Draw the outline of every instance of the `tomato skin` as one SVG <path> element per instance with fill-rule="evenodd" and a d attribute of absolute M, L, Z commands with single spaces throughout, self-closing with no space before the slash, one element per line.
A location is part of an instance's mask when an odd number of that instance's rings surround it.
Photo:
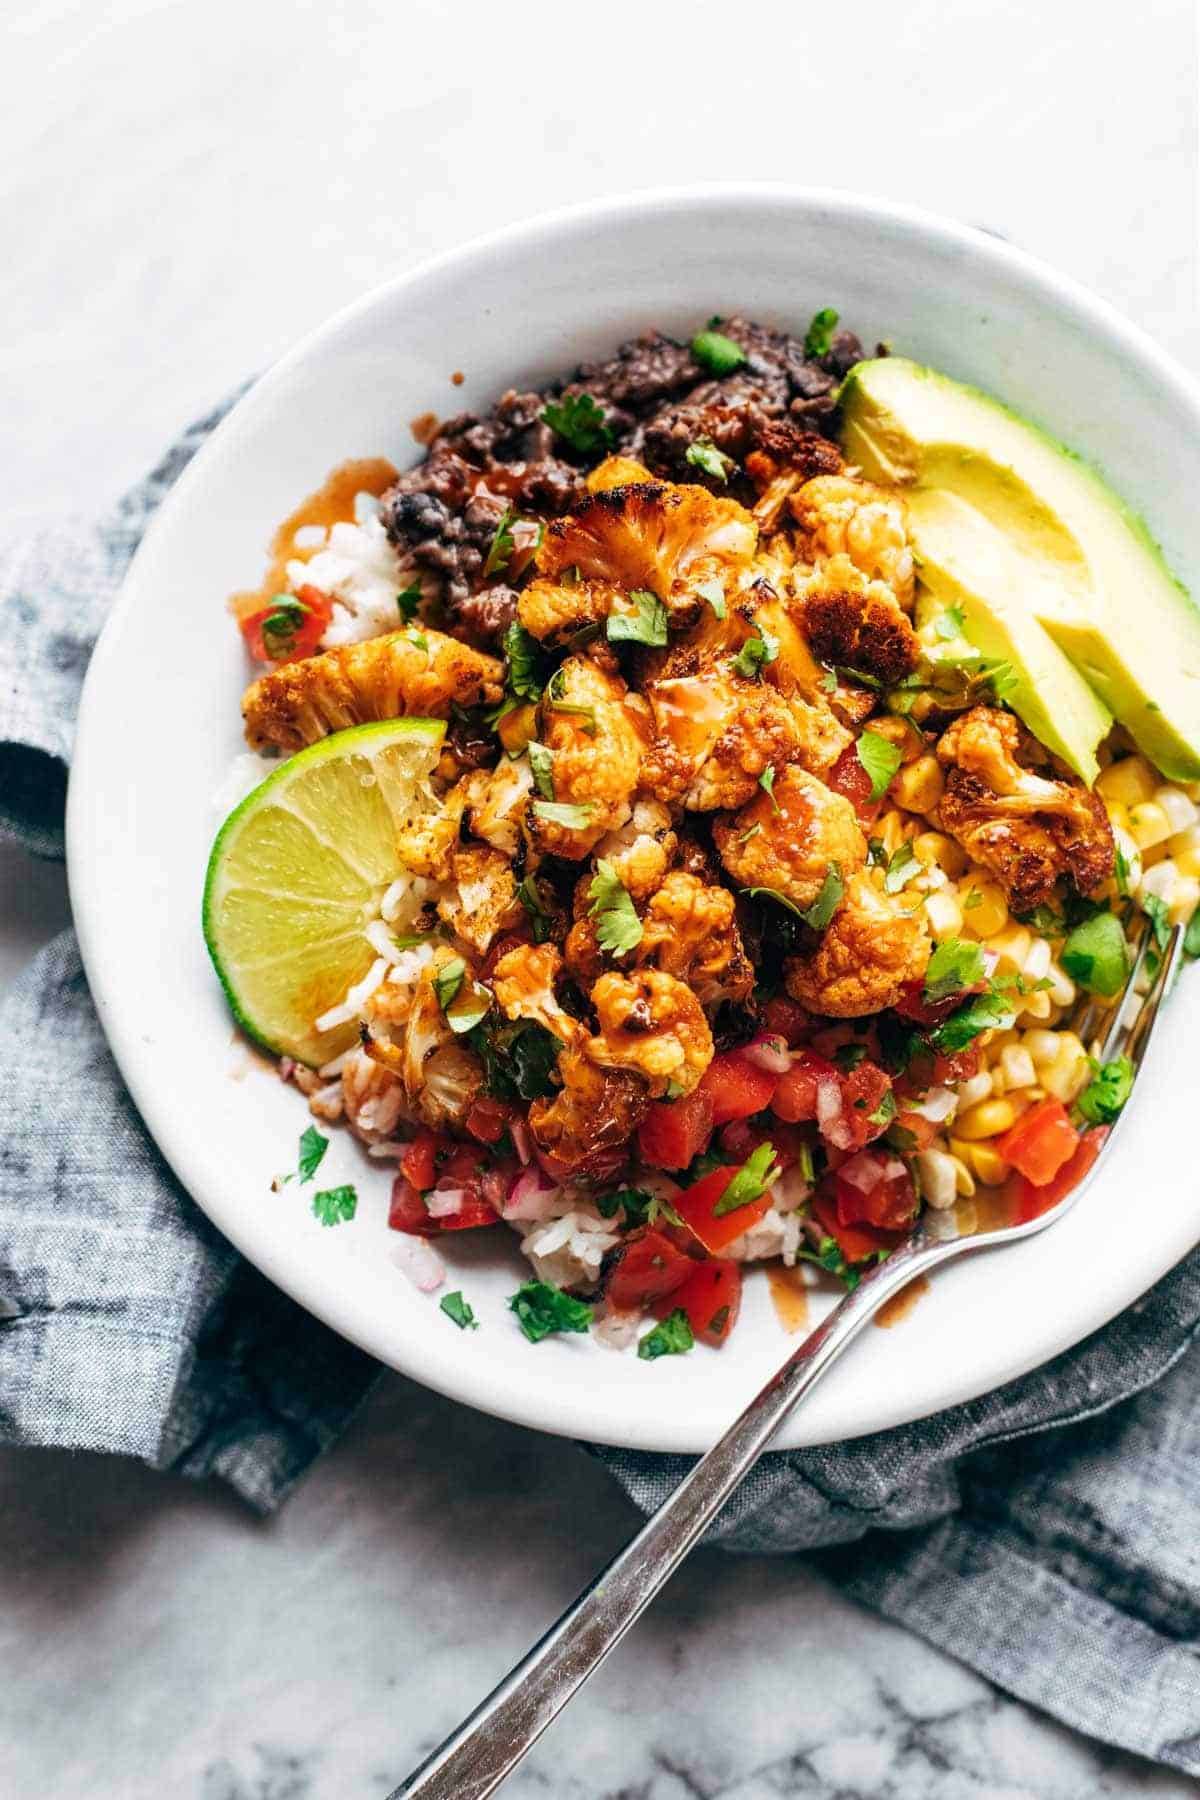
<path fill-rule="evenodd" d="M 606 1278 L 605 1291 L 609 1304 L 618 1311 L 642 1311 L 665 1296 L 670 1296 L 687 1281 L 696 1265 L 692 1258 L 680 1249 L 661 1231 L 652 1227 L 630 1234 L 612 1253 L 612 1261 Z"/>
<path fill-rule="evenodd" d="M 679 1307 L 684 1310 L 697 1340 L 719 1348 L 729 1338 L 738 1319 L 742 1294 L 742 1269 L 739 1263 L 729 1259 L 709 1258 L 698 1264 L 692 1263 L 692 1272 L 677 1290 L 654 1303 L 651 1310 L 661 1320 Z"/>
<path fill-rule="evenodd" d="M 1045 1187 L 1073 1157 L 1080 1141 L 1080 1133 L 1072 1126 L 1065 1104 L 1049 1095 L 1024 1113 L 996 1143 L 998 1153 L 1035 1187 Z"/>
<path fill-rule="evenodd" d="M 843 1226 L 865 1226 L 884 1231 L 902 1231 L 912 1223 L 917 1210 L 917 1200 L 913 1182 L 905 1165 L 896 1157 L 886 1152 L 863 1150 L 834 1174 L 834 1190 L 838 1221 Z M 869 1163 L 878 1170 L 879 1180 L 868 1190 L 847 1179 L 848 1166 L 860 1171 Z"/>
<path fill-rule="evenodd" d="M 791 1049 L 797 1048 L 813 1025 L 811 1016 L 797 1001 L 785 996 L 775 996 L 766 1003 L 763 1014 L 764 1030 L 782 1037 Z"/>
<path fill-rule="evenodd" d="M 507 1178 L 503 1171 L 484 1167 L 479 1149 L 463 1144 L 458 1145 L 442 1134 L 423 1130 L 409 1143 L 393 1185 L 388 1222 L 390 1227 L 411 1235 L 434 1236 L 442 1232 L 476 1228 L 497 1223 L 498 1207 L 485 1196 L 485 1187 L 499 1193 L 507 1189 Z M 447 1187 L 462 1187 L 464 1200 L 458 1212 L 434 1218 L 430 1215 L 424 1197 L 440 1178 Z"/>
<path fill-rule="evenodd" d="M 408 1146 L 400 1163 L 400 1171 L 417 1193 L 421 1194 L 433 1187 L 436 1179 L 436 1165 L 439 1151 L 448 1147 L 448 1140 L 429 1130 L 419 1130 Z"/>
<path fill-rule="evenodd" d="M 732 1121 L 720 1130 L 719 1139 L 721 1148 L 740 1166 L 765 1142 L 771 1142 L 780 1171 L 784 1172 L 800 1161 L 806 1147 L 812 1149 L 813 1135 L 796 1126 L 782 1122 L 760 1124 L 749 1120 Z"/>
<path fill-rule="evenodd" d="M 478 1141 L 489 1144 L 496 1144 L 503 1137 L 511 1119 L 520 1111 L 513 1103 L 500 1100 L 485 1095 L 474 1101 L 466 1116 L 465 1129 Z"/>
<path fill-rule="evenodd" d="M 713 1171 L 675 1197 L 673 1204 L 685 1223 L 708 1252 L 718 1254 L 765 1215 L 771 1204 L 769 1191 L 758 1199 L 718 1216 L 713 1211 L 738 1171 L 736 1166 L 730 1165 Z"/>
<path fill-rule="evenodd" d="M 841 1080 L 840 1072 L 832 1062 L 809 1051 L 802 1051 L 793 1061 L 790 1070 L 781 1077 L 770 1104 L 777 1117 L 789 1123 L 795 1123 L 815 1120 L 817 1116 L 817 1089 L 822 1080 Z"/>
<path fill-rule="evenodd" d="M 811 1203 L 812 1216 L 820 1226 L 824 1234 L 834 1239 L 848 1263 L 860 1263 L 880 1251 L 893 1248 L 904 1240 L 906 1233 L 871 1228 L 860 1224 L 844 1225 L 840 1222 L 832 1180 L 823 1183 Z"/>
<path fill-rule="evenodd" d="M 1111 1127 L 1099 1125 L 1083 1133 L 1071 1158 L 1049 1182 L 1036 1186 L 1025 1177 L 1019 1177 L 1015 1195 L 1014 1214 L 1016 1222 L 1025 1223 L 1035 1218 L 1055 1205 L 1081 1183 L 1095 1163 L 1110 1133 Z"/>
<path fill-rule="evenodd" d="M 279 609 L 274 605 L 269 605 L 243 619 L 240 625 L 249 653 L 255 660 L 266 663 L 284 663 L 311 656 L 316 652 L 332 616 L 332 600 L 320 590 L 311 586 L 302 586 L 295 597 L 304 610 L 296 629 L 272 649 L 267 648 L 263 632 L 264 623 Z"/>
<path fill-rule="evenodd" d="M 638 1144 L 642 1160 L 650 1166 L 668 1170 L 684 1169 L 707 1148 L 713 1129 L 713 1114 L 710 1096 L 700 1088 L 675 1101 L 651 1103 L 639 1129 Z"/>
<path fill-rule="evenodd" d="M 884 796 L 875 801 L 871 799 L 872 781 L 858 754 L 856 743 L 851 743 L 840 755 L 824 779 L 827 786 L 850 801 L 861 823 L 873 823 L 877 818 Z"/>
<path fill-rule="evenodd" d="M 890 1119 L 876 1120 L 871 1115 L 878 1112 L 891 1089 L 891 1078 L 875 1063 L 865 1059 L 853 1070 L 841 1077 L 842 1099 L 842 1117 L 840 1123 L 839 1138 L 844 1140 L 839 1147 L 853 1150 L 861 1148 L 879 1136 L 887 1129 Z"/>
<path fill-rule="evenodd" d="M 719 1054 L 713 1058 L 696 1091 L 706 1095 L 711 1105 L 714 1125 L 719 1126 L 734 1120 L 751 1116 L 767 1107 L 781 1077 L 757 1066 L 740 1049 Z"/>
<path fill-rule="evenodd" d="M 435 1224 L 430 1218 L 420 1193 L 404 1175 L 400 1174 L 394 1180 L 389 1208 L 388 1223 L 390 1228 L 410 1235 L 431 1236 L 435 1234 Z"/>
<path fill-rule="evenodd" d="M 918 1152 L 929 1147 L 938 1135 L 938 1127 L 921 1113 L 900 1107 L 891 1123 L 910 1134 L 913 1139 L 912 1152 Z"/>

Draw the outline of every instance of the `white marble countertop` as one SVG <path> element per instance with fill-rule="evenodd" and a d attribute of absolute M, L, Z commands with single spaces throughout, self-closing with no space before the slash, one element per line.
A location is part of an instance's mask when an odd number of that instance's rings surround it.
<path fill-rule="evenodd" d="M 701 0 L 684 10 L 613 0 L 596 16 L 539 1 L 517 8 L 346 0 L 337 8 L 261 0 L 12 0 L 5 10 L 6 104 L 0 126 L 0 417 L 0 489 L 9 507 L 98 507 L 136 476 L 176 427 L 342 302 L 418 257 L 508 218 L 602 191 L 709 177 L 776 177 L 856 187 L 918 202 L 1005 233 L 1088 282 L 1200 369 L 1196 306 L 1196 57 L 1191 0 L 1145 0 L 1116 44 L 1089 0 L 861 2 L 848 13 L 762 1 L 751 15 Z M 0 1460 L 0 1790 L 7 1800 L 327 1800 L 380 1795 L 474 1702 L 630 1530 L 632 1511 L 583 1452 L 481 1417 L 392 1378 L 274 1522 L 256 1523 L 227 1496 L 96 1457 L 4 1452 Z M 799 1561 L 735 1560 L 708 1553 L 696 1557 L 506 1791 L 563 1800 L 758 1800 L 782 1796 L 1078 1800 L 1098 1794 L 1184 1796 L 1194 1785 L 1084 1743 L 910 1637 L 836 1598 Z M 61 873 L 0 851 L 0 984 L 68 916 Z"/>

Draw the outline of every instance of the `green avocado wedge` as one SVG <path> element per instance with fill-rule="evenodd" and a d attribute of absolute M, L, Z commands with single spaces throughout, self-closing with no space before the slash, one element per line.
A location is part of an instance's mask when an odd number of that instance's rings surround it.
<path fill-rule="evenodd" d="M 913 507 L 914 551 L 926 584 L 949 593 L 948 566 L 953 563 L 955 585 L 976 597 L 974 610 L 957 594 L 973 642 L 972 618 L 1002 613 L 1011 627 L 1015 609 L 1052 639 L 1071 668 L 1126 728 L 1153 763 L 1174 779 L 1200 779 L 1200 611 L 1170 572 L 1144 525 L 1082 460 L 987 395 L 904 358 L 880 358 L 857 364 L 843 387 L 843 451 L 868 477 L 905 486 Z M 1082 774 L 1095 758 L 1082 750 L 1090 725 L 1078 690 L 1040 653 L 1019 673 L 1044 686 L 1041 703 L 1075 749 L 1066 759 Z M 1030 729 L 1062 754 L 1031 717 Z M 1025 717 L 1016 691 L 1006 698 Z"/>
<path fill-rule="evenodd" d="M 446 728 L 444 721 L 407 718 L 355 727 L 326 738 L 289 758 L 235 808 L 219 830 L 209 858 L 203 901 L 203 927 L 207 947 L 238 1024 L 266 1050 L 318 1067 L 353 1044 L 358 1032 L 354 1021 L 319 1031 L 316 1021 L 343 1001 L 349 988 L 369 973 L 378 953 L 367 934 L 390 884 L 404 872 L 396 853 L 399 828 L 437 806 L 427 780 L 439 756 Z"/>

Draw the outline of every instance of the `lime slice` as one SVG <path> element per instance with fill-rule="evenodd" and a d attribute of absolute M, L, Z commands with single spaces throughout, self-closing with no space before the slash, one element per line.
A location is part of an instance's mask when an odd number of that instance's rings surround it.
<path fill-rule="evenodd" d="M 203 923 L 206 944 L 239 1025 L 268 1050 L 318 1067 L 352 1045 L 358 1033 L 354 1022 L 319 1031 L 315 1022 L 345 999 L 348 989 L 367 975 L 378 954 L 366 934 L 387 889 L 404 871 L 395 846 L 399 827 L 436 804 L 426 780 L 438 759 L 446 727 L 443 721 L 407 718 L 370 724 L 340 732 L 294 755 L 242 801 L 221 826 L 210 856 L 204 890 Z"/>

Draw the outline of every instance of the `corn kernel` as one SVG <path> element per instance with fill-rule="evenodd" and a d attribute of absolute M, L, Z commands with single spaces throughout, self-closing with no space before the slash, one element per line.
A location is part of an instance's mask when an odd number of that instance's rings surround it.
<path fill-rule="evenodd" d="M 1004 1095 L 1009 1084 L 1002 1064 L 997 1064 L 990 1069 L 992 1088 L 992 1096 L 997 1097 Z"/>
<path fill-rule="evenodd" d="M 1076 985 L 1056 961 L 1052 960 L 1046 977 L 1051 985 L 1046 991 L 1053 1007 L 1060 1008 L 1069 1006 L 1074 1002 L 1077 992 Z"/>
<path fill-rule="evenodd" d="M 969 1198 L 974 1195 L 976 1188 L 975 1180 L 968 1165 L 957 1155 L 952 1154 L 951 1159 L 955 1167 L 956 1193 L 963 1198 Z"/>
<path fill-rule="evenodd" d="M 938 1210 L 943 1210 L 953 1205 L 956 1194 L 956 1176 L 955 1161 L 947 1152 L 930 1148 L 919 1153 L 915 1159 L 920 1176 L 922 1195 L 928 1205 Z"/>
<path fill-rule="evenodd" d="M 1026 1047 L 1016 1044 L 1009 1044 L 1001 1052 L 1000 1065 L 1003 1070 L 1007 1088 L 1019 1088 L 1033 1085 L 1037 1078 L 1032 1056 Z"/>
<path fill-rule="evenodd" d="M 1050 1019 L 1053 1009 L 1049 991 L 1042 990 L 1018 999 L 1019 1013 L 1023 1018 L 1039 1022 L 1044 1022 Z"/>
<path fill-rule="evenodd" d="M 953 879 L 958 879 L 966 870 L 969 860 L 960 845 L 943 833 L 928 831 L 919 834 L 913 841 L 913 850 L 920 861 L 927 866 L 937 866 Z"/>
<path fill-rule="evenodd" d="M 960 901 L 963 911 L 964 925 L 974 936 L 982 940 L 990 939 L 1005 928 L 1010 918 L 1003 889 L 997 884 L 977 875 L 971 875 L 960 886 Z"/>
<path fill-rule="evenodd" d="M 1179 874 L 1172 896 L 1168 903 L 1168 917 L 1170 925 L 1181 924 L 1187 926 L 1200 903 L 1200 877 Z"/>
<path fill-rule="evenodd" d="M 1033 940 L 1021 971 L 1029 982 L 1037 982 L 1048 976 L 1052 955 L 1049 943 L 1043 938 L 1038 937 Z"/>
<path fill-rule="evenodd" d="M 1033 941 L 1030 932 L 1022 926 L 1011 925 L 988 941 L 988 948 L 997 955 L 999 972 L 1021 974 Z"/>
<path fill-rule="evenodd" d="M 1055 1063 L 1041 1071 L 1041 1082 L 1047 1091 L 1065 1104 L 1070 1104 L 1088 1083 L 1091 1071 L 1087 1055 L 1078 1039 L 1071 1034 L 1063 1033 L 1064 1042 Z"/>
<path fill-rule="evenodd" d="M 1129 832 L 1143 853 L 1167 839 L 1172 833 L 1170 822 L 1163 808 L 1154 800 L 1148 800 L 1132 806 L 1129 813 Z"/>
<path fill-rule="evenodd" d="M 929 894 L 924 901 L 924 910 L 931 929 L 936 938 L 955 937 L 961 929 L 963 920 L 961 908 L 953 894 L 943 889 Z"/>
<path fill-rule="evenodd" d="M 1059 1033 L 1034 1028 L 1023 1032 L 1023 1045 L 1029 1052 L 1035 1066 L 1039 1070 L 1052 1064 L 1056 1061 L 1059 1051 Z"/>
<path fill-rule="evenodd" d="M 1010 1171 L 1010 1166 L 989 1143 L 971 1143 L 968 1147 L 970 1164 L 978 1180 L 986 1186 L 999 1186 L 1006 1178 Z"/>
<path fill-rule="evenodd" d="M 1145 872 L 1139 887 L 1140 897 L 1152 896 L 1160 900 L 1170 908 L 1175 890 L 1180 878 L 1177 866 L 1171 857 L 1164 857 Z"/>
<path fill-rule="evenodd" d="M 944 780 L 941 768 L 933 754 L 925 753 L 909 764 L 901 767 L 890 786 L 891 797 L 901 806 L 910 811 L 927 814 L 939 803 L 944 789 Z"/>
<path fill-rule="evenodd" d="M 960 1083 L 957 1089 L 958 1106 L 960 1111 L 968 1109 L 989 1097 L 992 1091 L 991 1075 L 985 1069 L 979 1072 Z"/>
<path fill-rule="evenodd" d="M 1129 818 L 1129 809 L 1120 802 L 1105 799 L 1105 805 L 1110 824 L 1115 832 L 1118 829 L 1128 830 Z"/>
<path fill-rule="evenodd" d="M 1200 877 L 1200 847 L 1174 851 L 1174 859 L 1182 877 L 1190 878 Z"/>
<path fill-rule="evenodd" d="M 1096 787 L 1106 801 L 1112 800 L 1131 808 L 1140 803 L 1150 800 L 1160 784 L 1158 777 L 1144 756 L 1134 755 L 1113 763 L 1098 776 Z"/>
<path fill-rule="evenodd" d="M 1200 815 L 1200 810 L 1182 789 L 1173 785 L 1164 785 L 1155 792 L 1154 799 L 1166 815 L 1173 835 L 1195 825 Z"/>
<path fill-rule="evenodd" d="M 955 1122 L 955 1134 L 969 1143 L 995 1136 L 1008 1130 L 1015 1122 L 1018 1115 L 1016 1108 L 1008 1097 L 986 1099 L 958 1115 Z"/>
<path fill-rule="evenodd" d="M 890 857 L 896 851 L 909 835 L 904 817 L 899 811 L 893 809 L 888 811 L 877 824 L 876 833 Z"/>

